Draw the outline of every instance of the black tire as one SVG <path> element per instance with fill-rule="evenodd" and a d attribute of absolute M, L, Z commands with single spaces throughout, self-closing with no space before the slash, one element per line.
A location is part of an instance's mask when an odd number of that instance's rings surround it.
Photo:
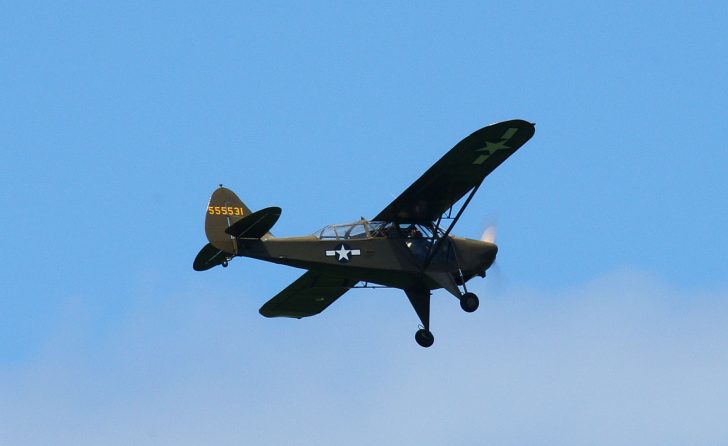
<path fill-rule="evenodd" d="M 421 329 L 416 332 L 415 337 L 416 342 L 421 346 L 426 348 L 432 346 L 434 342 L 434 338 L 433 334 L 429 331 L 424 329 Z"/>
<path fill-rule="evenodd" d="M 466 293 L 461 297 L 460 302 L 461 308 L 466 312 L 470 313 L 476 311 L 479 306 L 479 300 L 477 296 L 473 293 Z"/>

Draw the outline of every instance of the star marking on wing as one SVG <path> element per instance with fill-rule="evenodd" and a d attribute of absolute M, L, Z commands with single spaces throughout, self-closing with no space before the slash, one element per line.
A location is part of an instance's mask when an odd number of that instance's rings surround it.
<path fill-rule="evenodd" d="M 498 142 L 492 142 L 486 141 L 486 146 L 482 148 L 476 150 L 476 152 L 482 152 L 487 151 L 491 154 L 498 150 L 507 149 L 512 148 L 506 145 L 507 140 L 502 140 Z"/>
<path fill-rule="evenodd" d="M 500 141 L 496 142 L 486 141 L 484 147 L 475 150 L 475 152 L 486 152 L 477 157 L 473 162 L 473 164 L 480 165 L 482 164 L 491 156 L 498 150 L 510 149 L 510 146 L 506 145 L 513 136 L 517 132 L 517 128 L 509 128 L 502 136 Z"/>

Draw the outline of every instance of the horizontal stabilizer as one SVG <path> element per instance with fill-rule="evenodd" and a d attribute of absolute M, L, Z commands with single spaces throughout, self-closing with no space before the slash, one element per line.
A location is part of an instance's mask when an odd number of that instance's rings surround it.
<path fill-rule="evenodd" d="M 282 211 L 280 207 L 270 207 L 255 212 L 245 216 L 227 228 L 224 232 L 236 238 L 260 238 L 267 234 L 280 217 Z"/>
<path fill-rule="evenodd" d="M 215 247 L 210 242 L 200 250 L 193 263 L 193 269 L 196 271 L 204 271 L 221 264 L 225 264 L 230 256 L 232 258 L 232 254 L 222 251 Z"/>

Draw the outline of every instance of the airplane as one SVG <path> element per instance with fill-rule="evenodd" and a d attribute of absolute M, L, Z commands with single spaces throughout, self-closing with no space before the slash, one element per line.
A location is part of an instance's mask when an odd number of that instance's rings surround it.
<path fill-rule="evenodd" d="M 422 323 L 414 338 L 421 347 L 432 347 L 435 338 L 430 330 L 430 302 L 432 290 L 443 289 L 455 296 L 465 312 L 474 312 L 479 306 L 479 298 L 467 289 L 466 283 L 475 276 L 485 277 L 486 271 L 494 262 L 498 249 L 493 240 L 474 240 L 451 235 L 451 231 L 486 177 L 534 135 L 536 125 L 522 120 L 511 120 L 490 125 L 476 131 L 458 143 L 418 179 L 371 220 L 361 219 L 351 223 L 329 225 L 309 235 L 293 237 L 275 237 L 269 232 L 281 215 L 281 207 L 269 207 L 253 213 L 231 190 L 221 186 L 213 192 L 206 211 L 205 232 L 209 243 L 202 248 L 193 262 L 193 270 L 203 271 L 219 265 L 226 267 L 234 257 L 247 257 L 308 270 L 302 276 L 264 304 L 259 311 L 262 316 L 302 318 L 319 314 L 350 289 L 389 287 L 403 290 Z M 453 208 L 464 196 L 464 200 L 455 214 Z"/>

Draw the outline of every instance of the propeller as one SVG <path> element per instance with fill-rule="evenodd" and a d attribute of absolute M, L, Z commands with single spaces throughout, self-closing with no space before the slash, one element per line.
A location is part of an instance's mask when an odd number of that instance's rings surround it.
<path fill-rule="evenodd" d="M 488 270 L 489 283 L 497 294 L 501 294 L 505 286 L 506 279 L 497 259 Z M 490 223 L 485 228 L 480 236 L 480 240 L 486 242 L 496 244 L 497 227 L 495 223 Z"/>
<path fill-rule="evenodd" d="M 496 229 L 496 225 L 492 224 L 488 226 L 487 226 L 483 232 L 479 240 L 490 243 L 495 243 L 497 230 Z"/>

